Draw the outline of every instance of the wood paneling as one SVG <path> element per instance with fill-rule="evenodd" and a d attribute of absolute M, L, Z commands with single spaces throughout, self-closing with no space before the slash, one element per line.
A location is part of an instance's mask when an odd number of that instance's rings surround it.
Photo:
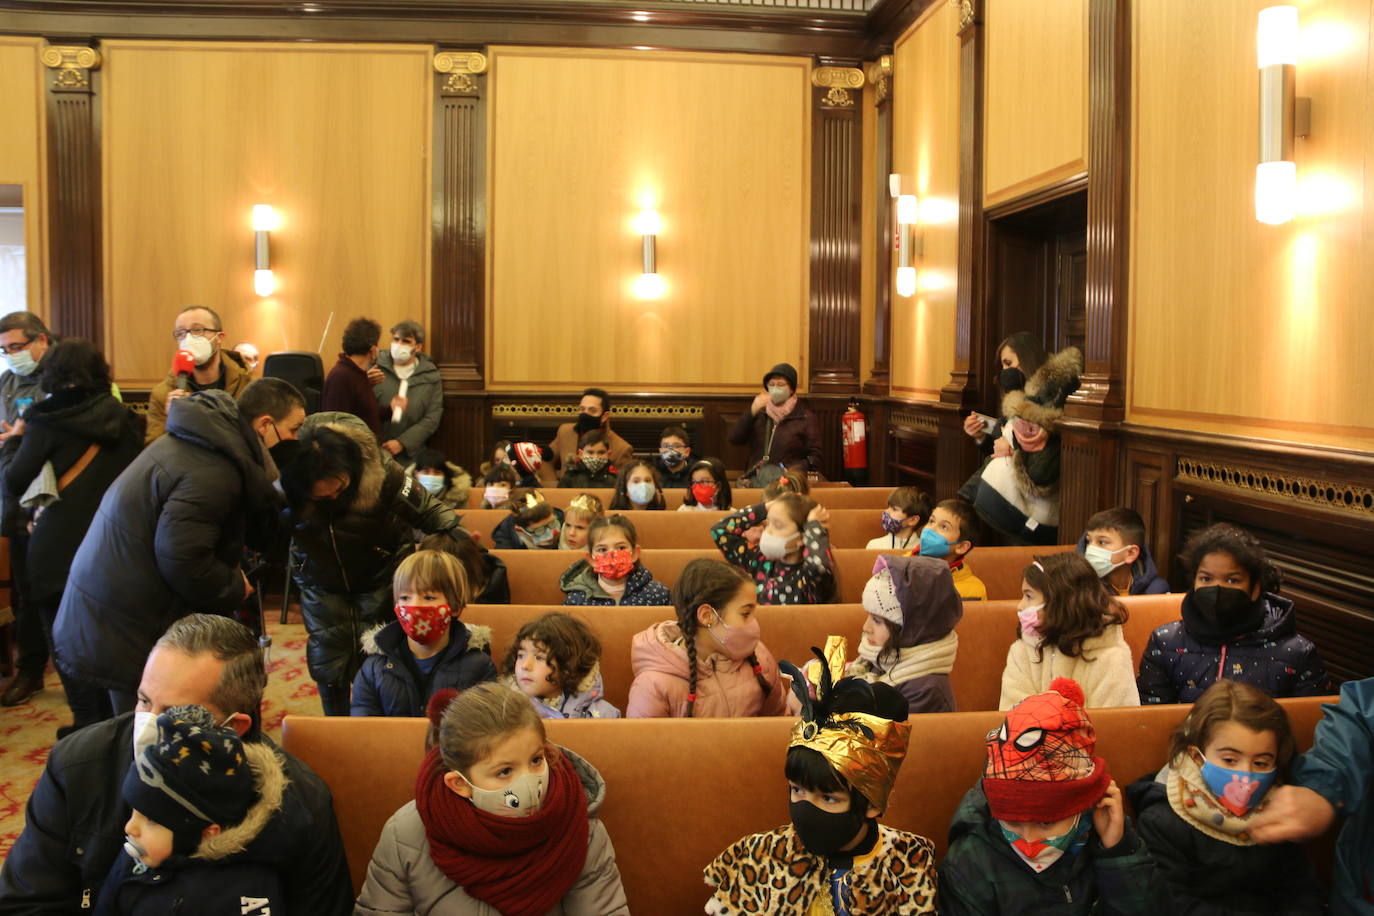
<path fill-rule="evenodd" d="M 985 174 L 986 203 L 990 205 L 1020 196 L 1086 170 L 1088 85 L 1087 0 L 987 0 L 985 18 L 986 39 Z"/>
<path fill-rule="evenodd" d="M 29 310 L 47 315 L 46 200 L 46 129 L 44 79 L 52 76 L 39 63 L 39 54 L 45 42 L 37 38 L 0 36 L 0 184 L 20 185 L 23 193 L 27 281 Z"/>
<path fill-rule="evenodd" d="M 918 293 L 911 297 L 892 296 L 892 393 L 911 399 L 937 401 L 955 365 L 955 322 L 959 251 L 960 75 L 959 11 L 953 4 L 941 3 L 933 7 L 895 46 L 893 89 L 893 170 L 902 176 L 902 192 L 918 196 L 922 220 L 917 229 L 923 251 L 913 262 L 918 270 Z M 890 282 L 895 283 L 896 258 Z"/>
<path fill-rule="evenodd" d="M 1374 209 L 1364 207 L 1364 166 L 1374 149 L 1374 118 L 1370 117 L 1374 72 L 1369 69 L 1370 4 L 1339 0 L 1303 7 L 1303 51 L 1297 69 L 1297 94 L 1314 98 L 1311 138 L 1296 141 L 1301 203 L 1298 219 L 1281 226 L 1262 225 L 1254 218 L 1253 191 L 1256 156 L 1255 22 L 1264 1 L 1197 4 L 1180 0 L 1151 0 L 1135 4 L 1131 305 L 1129 416 L 1136 423 L 1368 449 L 1374 433 L 1365 395 L 1374 383 L 1374 365 L 1367 353 L 1368 304 L 1374 294 L 1374 260 L 1367 256 L 1374 233 Z"/>
<path fill-rule="evenodd" d="M 809 179 L 810 61 L 795 58 L 492 47 L 490 89 L 489 387 L 578 388 L 590 378 L 610 386 L 679 390 L 753 390 L 767 367 L 780 360 L 792 361 L 806 378 Z M 632 220 L 645 205 L 659 210 L 663 225 L 657 242 L 658 266 L 667 288 L 662 299 L 645 302 L 632 295 L 642 250 Z"/>
<path fill-rule="evenodd" d="M 427 321 L 429 295 L 431 84 L 431 48 L 416 46 L 356 46 L 116 41 L 103 45 L 107 348 L 120 381 L 146 385 L 163 377 L 173 348 L 169 334 L 176 311 L 190 303 L 218 309 L 225 323 L 227 347 L 246 338 L 263 350 L 316 349 L 331 313 L 333 318 L 322 352 L 330 365 L 345 322 L 361 314 L 377 319 L 385 328 L 406 317 Z M 277 295 L 262 300 L 253 293 L 252 205 L 274 205 L 283 222 L 271 237 L 272 266 L 279 282 Z"/>

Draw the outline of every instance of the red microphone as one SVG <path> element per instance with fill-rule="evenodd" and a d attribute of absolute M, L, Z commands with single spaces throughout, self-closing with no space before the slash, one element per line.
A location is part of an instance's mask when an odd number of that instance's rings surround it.
<path fill-rule="evenodd" d="M 172 366 L 172 374 L 176 377 L 175 386 L 182 391 L 189 390 L 191 377 L 195 367 L 195 359 L 188 350 L 182 349 L 176 352 Z"/>

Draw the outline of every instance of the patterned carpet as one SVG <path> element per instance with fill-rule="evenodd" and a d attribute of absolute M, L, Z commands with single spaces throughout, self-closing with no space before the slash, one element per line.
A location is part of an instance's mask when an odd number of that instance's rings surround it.
<path fill-rule="evenodd" d="M 0 709 L 0 859 L 4 859 L 23 827 L 26 800 L 41 773 L 58 726 L 71 722 L 59 678 L 49 667 L 44 690 L 23 705 Z M 305 631 L 297 616 L 285 626 L 278 625 L 276 613 L 269 612 L 269 631 L 273 637 L 268 685 L 262 707 L 263 727 L 274 740 L 280 740 L 281 722 L 285 715 L 319 715 L 321 711 L 314 682 L 310 678 L 304 662 Z"/>

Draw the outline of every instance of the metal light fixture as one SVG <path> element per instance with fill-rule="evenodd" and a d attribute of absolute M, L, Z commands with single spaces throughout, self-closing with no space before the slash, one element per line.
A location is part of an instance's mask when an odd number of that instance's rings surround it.
<path fill-rule="evenodd" d="M 634 223 L 635 231 L 642 236 L 642 274 L 635 278 L 634 289 L 637 298 L 650 300 L 661 298 L 665 288 L 664 280 L 657 271 L 656 258 L 656 236 L 661 232 L 662 224 L 659 214 L 654 209 L 644 209 L 637 216 Z"/>
<path fill-rule="evenodd" d="M 276 287 L 274 276 L 270 266 L 269 237 L 270 232 L 278 227 L 279 221 L 276 211 L 271 206 L 259 204 L 252 208 L 252 224 L 255 234 L 255 255 L 254 292 L 261 297 L 271 296 Z"/>
<path fill-rule="evenodd" d="M 901 176 L 893 173 L 889 178 L 889 192 L 896 200 L 896 222 L 897 226 L 894 243 L 898 253 L 898 266 L 895 280 L 896 294 L 907 299 L 915 294 L 917 289 L 917 273 L 913 261 L 913 256 L 920 253 L 917 248 L 919 242 L 914 228 L 919 221 L 919 205 L 917 196 L 900 194 Z"/>
<path fill-rule="evenodd" d="M 1307 136 L 1310 120 L 1310 99 L 1296 99 L 1295 94 L 1295 71 L 1297 59 L 1299 32 L 1298 10 L 1293 5 L 1267 7 L 1258 14 L 1257 41 L 1257 60 L 1259 71 L 1259 154 L 1255 182 L 1255 219 L 1268 224 L 1282 224 L 1294 218 L 1297 208 L 1297 174 L 1294 154 L 1295 136 Z"/>

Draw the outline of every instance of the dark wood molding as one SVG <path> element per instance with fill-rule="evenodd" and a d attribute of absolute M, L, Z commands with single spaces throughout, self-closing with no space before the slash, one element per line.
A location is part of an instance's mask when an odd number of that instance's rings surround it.
<path fill-rule="evenodd" d="M 880 0 L 867 15 L 865 24 L 869 39 L 868 52 L 865 56 L 870 58 L 879 53 L 889 53 L 883 48 L 888 48 L 917 21 L 934 4 L 946 0 Z"/>
<path fill-rule="evenodd" d="M 483 49 L 442 49 L 435 55 L 434 94 L 434 157 L 431 242 L 432 246 L 432 351 L 448 388 L 483 388 L 484 381 L 486 277 L 486 58 Z"/>
<path fill-rule="evenodd" d="M 859 393 L 862 321 L 862 106 L 864 75 L 855 62 L 825 61 L 812 72 L 812 116 L 809 373 L 811 390 L 820 392 Z"/>
<path fill-rule="evenodd" d="M 84 45 L 50 45 L 42 50 L 41 59 L 46 68 L 42 76 L 46 83 L 50 299 L 48 321 L 56 334 L 86 338 L 99 347 L 103 344 L 103 287 L 102 264 L 100 113 L 100 56 L 97 49 Z"/>
<path fill-rule="evenodd" d="M 1088 187 L 1088 174 L 1084 172 L 1077 175 L 1067 177 L 1055 183 L 1010 200 L 1004 201 L 984 210 L 985 222 L 998 220 L 1060 200 L 1085 191 Z"/>
<path fill-rule="evenodd" d="M 893 235 L 894 230 L 892 201 L 889 188 L 889 176 L 893 169 L 893 64 L 891 53 L 882 55 L 866 67 L 870 82 L 874 85 L 875 128 L 874 183 L 866 192 L 872 195 L 875 214 L 875 307 L 873 333 L 873 362 L 863 389 L 867 395 L 884 396 L 890 393 L 892 267 Z"/>

